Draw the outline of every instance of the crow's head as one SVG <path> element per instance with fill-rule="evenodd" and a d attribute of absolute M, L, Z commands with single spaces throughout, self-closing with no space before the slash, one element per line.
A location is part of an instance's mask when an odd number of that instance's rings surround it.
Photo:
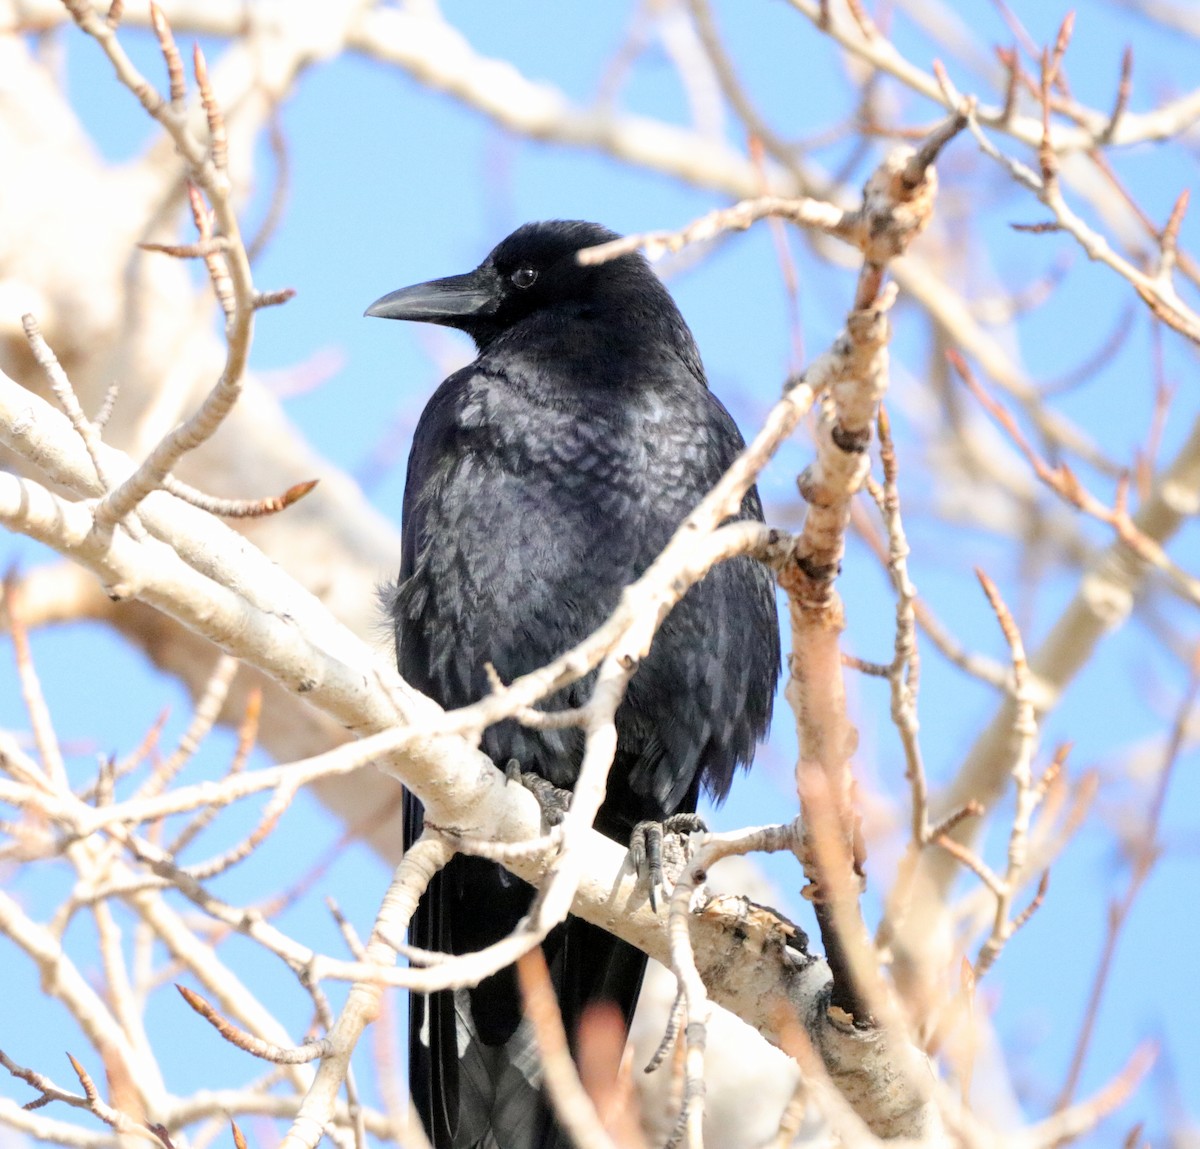
<path fill-rule="evenodd" d="M 594 222 L 558 220 L 525 224 L 502 241 L 474 271 L 396 290 L 375 301 L 364 313 L 369 316 L 434 323 L 457 328 L 470 335 L 481 349 L 498 335 L 539 313 L 562 312 L 577 318 L 621 317 L 624 322 L 637 322 L 637 315 L 678 315 L 668 294 L 641 254 L 630 254 L 595 266 L 579 263 L 577 252 L 620 237 Z"/>

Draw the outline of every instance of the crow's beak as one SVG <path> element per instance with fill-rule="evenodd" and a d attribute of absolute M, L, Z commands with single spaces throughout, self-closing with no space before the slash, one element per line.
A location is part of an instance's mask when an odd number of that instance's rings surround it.
<path fill-rule="evenodd" d="M 497 309 L 498 301 L 492 279 L 482 268 L 471 272 L 399 289 L 383 296 L 366 309 L 365 316 L 414 321 L 456 326 L 472 317 L 489 315 Z"/>

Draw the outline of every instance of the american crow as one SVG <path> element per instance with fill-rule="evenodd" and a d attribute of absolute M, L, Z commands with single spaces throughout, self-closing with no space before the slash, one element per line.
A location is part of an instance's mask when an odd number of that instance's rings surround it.
<path fill-rule="evenodd" d="M 709 390 L 693 337 L 665 288 L 639 253 L 590 267 L 576 261 L 579 250 L 617 237 L 605 228 L 578 220 L 526 224 L 500 243 L 475 271 L 390 292 L 371 306 L 366 315 L 443 324 L 467 332 L 479 348 L 475 361 L 443 381 L 421 415 L 407 466 L 400 579 L 386 594 L 401 675 L 447 709 L 469 704 L 489 692 L 486 663 L 507 682 L 555 658 L 601 624 L 744 445 L 733 419 Z M 746 557 L 716 567 L 669 613 L 617 713 L 618 748 L 596 828 L 624 845 L 636 823 L 694 810 L 701 788 L 720 801 L 768 727 L 780 662 L 772 581 L 764 568 Z M 512 968 L 469 990 L 412 998 L 410 1010 L 410 1080 L 414 1101 L 436 1149 L 541 1149 L 568 1144 L 540 1096 L 537 1063 L 521 1010 Z M 461 955 L 510 933 L 530 905 L 531 889 L 493 862 L 457 855 L 432 883 L 410 926 L 413 945 Z M 549 936 L 544 948 L 572 1042 L 586 1005 L 614 1001 L 629 1023 L 647 960 L 640 951 L 573 917 Z M 507 720 L 484 733 L 482 748 L 501 767 L 513 759 L 558 787 L 571 788 L 577 777 L 584 743 L 579 729 L 533 730 Z M 591 692 L 592 675 L 546 700 L 548 710 L 581 705 Z M 420 833 L 421 806 L 409 795 L 405 821 L 406 846 Z M 760 501 L 752 488 L 739 517 L 762 520 Z"/>

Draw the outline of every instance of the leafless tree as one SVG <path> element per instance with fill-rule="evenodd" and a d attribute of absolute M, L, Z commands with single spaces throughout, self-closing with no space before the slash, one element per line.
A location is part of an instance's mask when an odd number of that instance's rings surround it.
<path fill-rule="evenodd" d="M 1142 1046 L 1096 1095 L 1078 1098 L 1080 1075 L 1122 927 L 1159 856 L 1161 815 L 1175 765 L 1189 741 L 1200 663 L 1185 636 L 1200 590 L 1174 539 L 1200 498 L 1200 425 L 1176 407 L 1167 364 L 1193 363 L 1200 321 L 1192 302 L 1200 271 L 1181 243 L 1188 193 L 1156 220 L 1127 189 L 1119 167 L 1138 144 L 1161 143 L 1153 161 L 1194 152 L 1200 88 L 1135 111 L 1132 51 L 1114 65 L 1108 106 L 1092 107 L 1071 86 L 1073 17 L 1041 46 L 1000 0 L 1011 43 L 995 50 L 942 6 L 915 1 L 789 0 L 789 16 L 846 79 L 824 136 L 845 144 L 841 172 L 821 167 L 821 138 L 799 143 L 758 110 L 708 0 L 644 0 L 595 105 L 586 108 L 473 48 L 429 0 L 298 5 L 0 0 L 0 521 L 64 560 L 7 577 L 2 600 L 26 717 L 0 736 L 0 858 L 3 953 L 38 970 L 44 994 L 74 1020 L 76 1087 L 20 1062 L 20 1037 L 0 1021 L 0 1062 L 36 1095 L 0 1097 L 0 1123 L 31 1138 L 92 1148 L 132 1139 L 202 1146 L 250 1115 L 277 1119 L 288 1147 L 422 1141 L 395 1081 L 392 993 L 462 986 L 517 961 L 553 1102 L 580 1145 L 946 1142 L 1042 1149 L 1086 1135 L 1127 1100 L 1152 1060 Z M 242 233 L 260 139 L 285 147 L 275 113 L 307 70 L 343 53 L 366 57 L 458 100 L 510 131 L 704 188 L 713 211 L 579 256 L 598 261 L 630 249 L 705 257 L 737 230 L 772 227 L 802 238 L 844 320 L 780 387 L 745 451 L 599 631 L 557 660 L 460 711 L 444 712 L 403 683 L 375 642 L 374 583 L 398 567 L 398 533 L 351 480 L 313 452 L 248 365 L 257 313 L 289 299 L 256 279 L 257 240 Z M 716 562 L 749 553 L 775 569 L 790 619 L 787 695 L 799 747 L 794 806 L 767 826 L 699 837 L 680 861 L 668 912 L 654 913 L 616 845 L 591 830 L 611 762 L 615 713 L 628 679 L 670 606 Z M 1094 977 L 1077 1040 L 1048 1117 L 1010 1122 L 1011 1072 L 976 986 L 1047 897 L 1047 874 L 1092 810 L 1096 778 L 1038 739 L 1074 679 L 1103 665 L 1106 642 L 1138 612 L 1137 637 L 1173 674 L 1156 740 L 1114 750 L 1117 777 L 1150 780 L 1116 825 L 1128 865 Z M 100 622 L 189 689 L 195 715 L 170 749 L 148 714 L 144 743 L 81 780 L 48 706 L 30 632 Z M 606 1093 L 567 1057 L 537 943 L 571 911 L 644 948 L 675 976 L 637 1032 L 661 1066 L 643 1082 Z M 222 875 L 288 830 L 291 801 L 306 786 L 397 869 L 366 941 L 338 914 L 344 953 L 288 931 L 279 912 L 302 891 L 308 856 L 251 905 L 216 892 Z M 492 855 L 541 890 L 530 919 L 500 944 L 464 957 L 407 953 L 403 929 L 426 883 L 457 849 Z M 595 692 L 576 717 L 588 736 L 583 771 L 565 822 L 544 830 L 534 802 L 479 755 L 479 732 L 503 717 L 535 722 L 538 701 L 598 667 Z M 1005 569 L 980 572 L 976 613 L 995 619 L 1005 657 L 971 650 L 913 585 L 908 536 L 913 526 L 973 527 Z M 995 692 L 995 713 L 940 793 L 927 779 L 918 720 L 921 655 L 929 651 Z M 115 79 L 157 125 L 146 150 L 122 165 L 100 159 L 54 63 L 61 43 L 108 57 Z M 180 979 L 185 1002 L 245 1054 L 243 1085 L 175 1093 L 147 1029 L 147 1011 Z M 1129 303 L 1096 356 L 1080 332 L 1067 338 L 1085 364 L 1065 379 L 1037 379 L 1017 351 L 1082 274 L 1104 276 Z M 1135 327 L 1149 334 L 1137 386 L 1152 414 L 1134 458 L 1114 458 L 1066 395 L 1126 346 Z M 799 927 L 745 895 L 707 887 L 708 869 L 724 857 L 766 851 L 792 854 L 820 933 L 811 953 Z M 1000 194 L 1036 236 L 1088 257 L 1017 288 L 983 272 L 1003 241 L 984 205 Z M 895 595 L 883 662 L 846 650 L 840 569 L 874 563 Z M 661 46 L 690 101 L 693 125 L 648 120 L 621 109 L 623 80 L 652 43 Z M 855 674 L 883 680 L 904 774 L 866 771 L 846 682 Z M 724 522 L 781 447 L 797 436 L 807 445 L 798 507 L 780 506 L 771 525 Z M 310 1005 L 310 1032 L 299 1042 L 227 943 L 236 935 L 283 964 Z M 179 776 L 218 723 L 237 729 L 237 745 L 221 778 L 186 785 Z M 1185 6 L 1127 0 L 1132 31 L 1200 37 Z M 399 859 L 399 781 L 423 798 L 435 830 Z M 71 878 L 48 914 L 19 893 L 51 867 Z M 195 849 L 256 800 L 257 824 L 203 857 Z M 1064 573 L 1073 586 L 1050 625 L 1027 605 Z M 164 91 L 129 51 L 149 37 L 167 70 Z M 925 357 L 892 355 L 894 326 L 926 333 Z M 870 929 L 862 895 L 868 873 L 887 901 Z M 179 47 L 185 34 L 218 42 L 214 64 Z M 923 699 L 926 729 L 955 705 L 946 695 Z M 902 437 L 883 405 L 893 376 Z M 352 985 L 339 1009 L 325 995 L 338 982 Z M 908 51 L 914 28 L 934 50 Z M 588 1041 L 614 1040 L 600 1019 Z M 893 875 L 870 859 L 897 855 Z"/>

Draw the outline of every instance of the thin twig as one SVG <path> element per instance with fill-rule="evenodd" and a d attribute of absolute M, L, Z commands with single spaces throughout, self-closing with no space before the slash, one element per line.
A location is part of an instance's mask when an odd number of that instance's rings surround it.
<path fill-rule="evenodd" d="M 328 1039 L 307 1042 L 303 1045 L 286 1048 L 258 1038 L 228 1021 L 199 994 L 185 986 L 177 984 L 176 989 L 192 1009 L 211 1024 L 225 1040 L 253 1056 L 281 1065 L 305 1064 L 327 1055 L 331 1049 Z"/>
<path fill-rule="evenodd" d="M 1174 718 L 1141 833 L 1128 839 L 1133 848 L 1128 884 L 1121 896 L 1110 901 L 1105 939 L 1093 977 L 1087 1004 L 1067 1075 L 1057 1101 L 1056 1110 L 1061 1111 L 1070 1104 L 1079 1083 L 1108 984 L 1120 937 L 1140 893 L 1161 855 L 1158 839 L 1170 784 L 1183 749 L 1200 690 L 1200 646 L 1196 646 L 1191 665 L 1188 682 Z"/>
<path fill-rule="evenodd" d="M 522 956 L 516 964 L 525 1017 L 531 1024 L 543 1073 L 542 1080 L 559 1123 L 575 1145 L 583 1149 L 616 1149 L 616 1144 L 604 1128 L 593 1104 L 582 1085 L 568 1046 L 567 1037 L 544 955 L 540 948 L 534 948 Z"/>

